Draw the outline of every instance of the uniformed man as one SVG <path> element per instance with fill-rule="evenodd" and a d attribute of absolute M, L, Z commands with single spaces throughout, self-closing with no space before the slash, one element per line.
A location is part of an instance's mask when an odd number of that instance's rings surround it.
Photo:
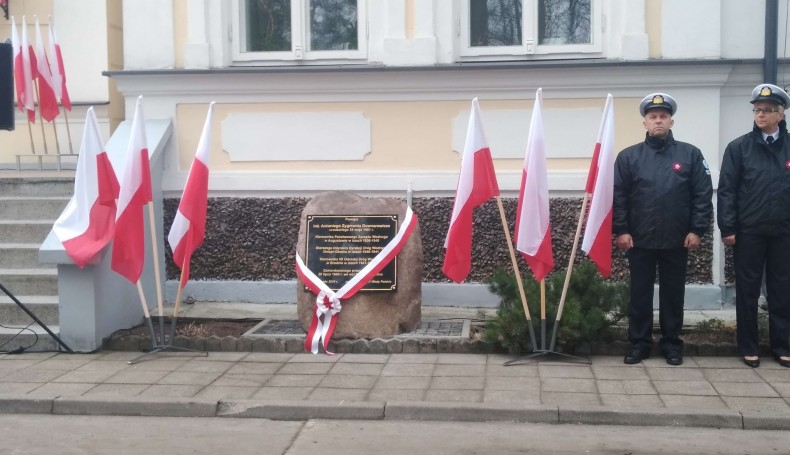
<path fill-rule="evenodd" d="M 790 350 L 788 345 L 790 333 L 790 243 L 790 140 L 786 126 L 784 110 L 790 103 L 790 98 L 784 90 L 772 84 L 762 84 L 754 88 L 751 99 L 753 105 L 754 123 L 752 131 L 730 142 L 723 157 L 717 196 L 717 220 L 723 243 L 734 248 L 736 290 L 737 350 L 746 365 L 754 368 L 760 365 L 757 314 L 762 276 L 765 269 L 771 353 L 781 366 L 790 368 Z"/>
<path fill-rule="evenodd" d="M 684 300 L 688 251 L 698 248 L 702 238 L 712 225 L 712 187 L 709 168 L 698 148 L 690 144 L 676 141 L 672 134 L 673 116 L 677 110 L 677 103 L 669 94 L 654 93 L 644 97 L 639 106 L 646 132 L 645 140 L 623 150 L 616 158 L 614 180 L 613 211 L 613 230 L 618 248 L 627 251 L 631 282 L 628 337 L 632 347 L 623 360 L 627 364 L 635 364 L 649 356 L 653 345 L 653 297 L 657 266 L 659 281 L 659 319 L 662 337 L 659 344 L 668 364 L 679 365 L 683 363 L 683 342 L 680 337 L 683 322 Z"/>

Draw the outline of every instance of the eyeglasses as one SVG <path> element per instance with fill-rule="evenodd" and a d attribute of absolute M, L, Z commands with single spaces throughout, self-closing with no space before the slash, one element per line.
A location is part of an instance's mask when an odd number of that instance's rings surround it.
<path fill-rule="evenodd" d="M 780 112 L 776 109 L 766 108 L 756 108 L 752 109 L 752 111 L 755 115 L 759 115 L 761 113 L 765 114 L 769 114 L 777 112 Z"/>

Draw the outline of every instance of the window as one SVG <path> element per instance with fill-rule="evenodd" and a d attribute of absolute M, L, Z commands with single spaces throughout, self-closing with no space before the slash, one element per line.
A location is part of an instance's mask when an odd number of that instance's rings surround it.
<path fill-rule="evenodd" d="M 461 40 L 460 50 L 461 56 L 489 56 L 540 54 L 601 52 L 601 48 L 599 0 L 463 0 L 462 5 L 460 31 Z"/>
<path fill-rule="evenodd" d="M 366 57 L 366 0 L 236 0 L 234 15 L 234 60 L 246 62 L 269 60 L 313 60 L 362 59 Z"/>

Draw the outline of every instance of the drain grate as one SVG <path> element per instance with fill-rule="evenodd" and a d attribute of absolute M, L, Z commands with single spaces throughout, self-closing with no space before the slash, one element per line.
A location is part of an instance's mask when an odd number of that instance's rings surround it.
<path fill-rule="evenodd" d="M 469 320 L 428 320 L 422 322 L 420 327 L 416 330 L 412 332 L 397 335 L 397 337 L 413 338 L 416 337 L 469 337 Z M 305 331 L 298 320 L 281 320 L 267 319 L 247 333 L 246 336 L 254 335 L 263 336 L 294 336 L 294 335 L 305 336 Z"/>

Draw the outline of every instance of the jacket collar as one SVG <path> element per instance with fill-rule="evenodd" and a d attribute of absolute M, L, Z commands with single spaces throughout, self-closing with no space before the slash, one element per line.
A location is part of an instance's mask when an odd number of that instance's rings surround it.
<path fill-rule="evenodd" d="M 668 144 L 674 144 L 675 142 L 671 129 L 666 138 L 659 139 L 659 138 L 652 137 L 645 133 L 645 143 L 649 146 L 656 149 L 660 149 L 664 148 Z"/>
<path fill-rule="evenodd" d="M 779 138 L 782 139 L 788 132 L 787 128 L 787 124 L 785 120 L 781 120 L 778 125 L 779 127 Z M 753 125 L 752 136 L 758 140 L 762 141 L 762 132 L 755 123 Z"/>

